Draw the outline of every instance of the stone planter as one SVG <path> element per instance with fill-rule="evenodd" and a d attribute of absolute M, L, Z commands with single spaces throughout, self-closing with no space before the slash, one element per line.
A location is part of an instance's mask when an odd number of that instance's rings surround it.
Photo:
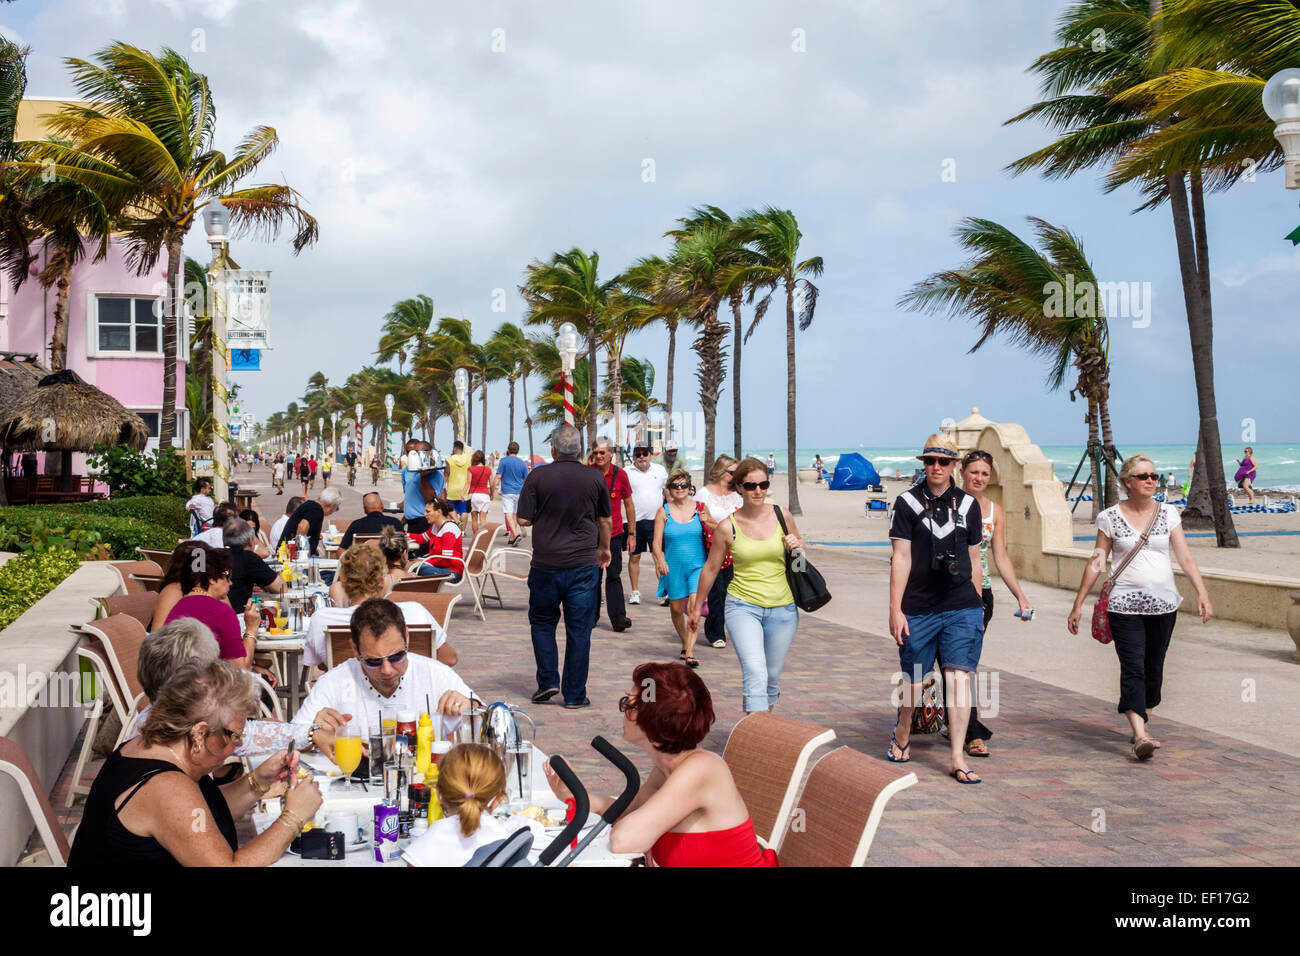
<path fill-rule="evenodd" d="M 1286 620 L 1287 630 L 1297 649 L 1293 656 L 1292 660 L 1300 664 L 1300 590 L 1288 592 L 1293 602 L 1288 609 Z"/>
<path fill-rule="evenodd" d="M 798 481 L 801 483 L 815 483 L 818 476 L 818 470 L 810 467 L 798 468 Z"/>

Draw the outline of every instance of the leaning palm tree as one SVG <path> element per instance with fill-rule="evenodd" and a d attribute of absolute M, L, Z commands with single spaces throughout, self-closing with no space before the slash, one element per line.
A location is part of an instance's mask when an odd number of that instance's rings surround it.
<path fill-rule="evenodd" d="M 214 148 L 216 113 L 208 83 L 178 52 L 165 48 L 158 56 L 119 41 L 98 52 L 98 64 L 75 58 L 67 59 L 78 94 L 93 106 L 68 106 L 50 119 L 50 129 L 61 139 L 27 143 L 28 155 L 19 166 L 38 172 L 48 162 L 56 175 L 93 189 L 109 208 L 124 210 L 116 225 L 127 242 L 128 258 L 141 274 L 151 271 L 164 252 L 167 258 L 167 298 L 163 340 L 164 385 L 160 432 L 160 447 L 170 447 L 174 436 L 177 363 L 177 323 L 182 310 L 183 241 L 195 219 L 210 202 L 219 202 L 228 210 L 234 235 L 243 232 L 275 236 L 287 221 L 295 226 L 293 246 L 295 254 L 317 239 L 318 223 L 300 205 L 297 192 L 280 183 L 237 187 L 272 154 L 279 142 L 273 127 L 254 127 L 229 157 Z"/>
<path fill-rule="evenodd" d="M 1039 168 L 1049 178 L 1064 178 L 1084 169 L 1120 163 L 1142 142 L 1166 124 L 1145 84 L 1169 67 L 1154 55 L 1161 20 L 1162 0 L 1080 0 L 1064 12 L 1057 27 L 1058 48 L 1039 57 L 1029 69 L 1040 76 L 1043 98 L 1006 122 L 1038 118 L 1062 135 L 1056 141 L 1008 166 L 1015 174 Z M 1212 520 L 1219 546 L 1239 547 L 1223 483 L 1216 478 L 1223 473 L 1213 377 L 1212 307 L 1202 165 L 1166 166 L 1143 180 L 1144 210 L 1169 201 L 1180 264 L 1200 415 L 1197 476 L 1217 476 L 1208 484 L 1209 514 L 1190 497 L 1183 519 L 1189 527 L 1206 526 Z"/>
<path fill-rule="evenodd" d="M 379 361 L 387 361 L 397 357 L 399 375 L 409 352 L 422 352 L 433 321 L 434 302 L 429 296 L 421 294 L 415 297 L 397 302 L 383 319 L 378 354 Z"/>
<path fill-rule="evenodd" d="M 1061 387 L 1072 365 L 1078 374 L 1076 384 L 1070 391 L 1071 402 L 1078 393 L 1086 399 L 1090 449 L 1100 441 L 1111 444 L 1109 410 L 1108 327 L 1096 277 L 1077 237 L 1061 227 L 1030 217 L 1045 251 L 1041 252 L 998 223 L 980 219 L 964 219 L 954 232 L 959 245 L 973 258 L 962 268 L 935 273 L 917 284 L 899 300 L 899 307 L 969 319 L 979 326 L 982 334 L 969 351 L 973 353 L 998 333 L 1031 353 L 1050 359 L 1046 385 L 1053 391 Z M 1102 502 L 1101 484 L 1096 484 L 1093 498 L 1094 512 Z M 1117 485 L 1107 496 L 1118 501 Z M 1094 482 L 1103 480 L 1094 467 Z"/>
<path fill-rule="evenodd" d="M 617 294 L 618 278 L 602 281 L 599 276 L 599 256 L 596 252 L 586 253 L 575 247 L 564 253 L 555 253 L 547 263 L 535 259 L 525 270 L 524 283 L 518 288 L 528 308 L 525 324 L 548 326 L 557 331 L 564 322 L 572 322 L 586 339 L 589 368 L 597 368 L 597 352 L 612 299 Z M 588 434 L 594 437 L 597 427 L 597 407 L 594 401 L 589 403 L 586 417 Z"/>
<path fill-rule="evenodd" d="M 667 424 L 666 439 L 673 439 L 672 426 L 676 341 L 679 325 L 695 325 L 695 316 L 687 311 L 685 297 L 673 280 L 673 268 L 671 263 L 659 256 L 648 256 L 637 261 L 622 274 L 624 294 L 632 299 L 639 299 L 649 320 L 662 323 L 669 333 L 665 387 L 664 415 Z"/>
<path fill-rule="evenodd" d="M 622 359 L 620 380 L 621 388 L 619 393 L 621 405 L 630 416 L 636 416 L 635 420 L 629 419 L 628 426 L 636 425 L 639 434 L 644 426 L 650 423 L 650 412 L 663 407 L 663 403 L 654 398 L 655 368 L 648 359 L 638 359 L 630 356 Z M 607 378 L 603 399 L 608 409 L 614 394 L 612 385 Z"/>
<path fill-rule="evenodd" d="M 739 285 L 755 290 L 768 289 L 767 293 L 757 304 L 752 322 L 745 336 L 746 342 L 763 318 L 778 285 L 784 287 L 786 303 L 787 417 L 788 510 L 793 514 L 801 514 L 798 493 L 797 469 L 795 328 L 805 332 L 813 321 L 819 290 L 809 279 L 822 275 L 824 264 L 821 256 L 800 260 L 799 246 L 802 238 L 795 215 L 791 211 L 767 207 L 761 211 L 747 210 L 736 225 L 733 240 L 745 243 L 752 250 L 753 258 L 740 261 L 724 273 L 722 280 L 724 289 L 732 289 Z"/>
<path fill-rule="evenodd" d="M 526 335 L 517 325 L 507 322 L 500 325 L 484 346 L 493 363 L 505 370 L 505 378 L 509 387 L 509 412 L 508 441 L 514 442 L 515 406 L 515 385 L 518 380 L 525 379 L 529 371 L 531 356 L 530 344 Z"/>

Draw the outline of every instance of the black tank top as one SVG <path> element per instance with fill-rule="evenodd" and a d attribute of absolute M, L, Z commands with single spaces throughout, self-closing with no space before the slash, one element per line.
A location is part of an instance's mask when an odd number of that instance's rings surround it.
<path fill-rule="evenodd" d="M 183 771 L 170 761 L 126 757 L 119 748 L 108 757 L 92 785 L 68 860 L 68 866 L 146 868 L 179 867 L 179 863 L 156 839 L 131 833 L 120 821 L 118 815 L 147 781 L 162 773 Z M 210 813 L 210 818 L 233 851 L 238 848 L 235 823 L 219 786 L 206 774 L 199 782 L 199 788 Z"/>

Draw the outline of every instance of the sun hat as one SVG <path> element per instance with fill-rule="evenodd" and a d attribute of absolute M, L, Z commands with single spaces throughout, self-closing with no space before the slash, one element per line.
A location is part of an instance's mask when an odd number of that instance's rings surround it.
<path fill-rule="evenodd" d="M 958 456 L 955 440 L 951 436 L 940 433 L 933 433 L 926 439 L 922 452 L 915 457 L 920 460 L 927 456 L 941 456 L 956 460 Z"/>

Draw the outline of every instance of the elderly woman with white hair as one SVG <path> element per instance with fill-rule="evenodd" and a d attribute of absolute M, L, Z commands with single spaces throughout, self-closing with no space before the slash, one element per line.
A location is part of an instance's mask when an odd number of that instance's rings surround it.
<path fill-rule="evenodd" d="M 1121 670 L 1121 689 L 1117 710 L 1128 718 L 1132 731 L 1133 753 L 1139 761 L 1149 759 L 1160 745 L 1148 732 L 1149 710 L 1161 702 L 1164 663 L 1182 598 L 1175 585 L 1170 558 L 1171 551 L 1196 591 L 1198 615 L 1207 623 L 1213 614 L 1210 600 L 1181 528 L 1181 517 L 1176 508 L 1153 499 L 1159 483 L 1156 469 L 1150 457 L 1136 454 L 1123 462 L 1119 476 L 1129 497 L 1097 515 L 1096 560 L 1088 562 L 1067 625 L 1071 634 L 1077 634 L 1084 601 L 1110 557 L 1113 567 L 1106 616 Z"/>
<path fill-rule="evenodd" d="M 160 689 L 140 734 L 109 755 L 93 784 L 69 858 L 69 866 L 156 868 L 183 866 L 266 866 L 278 859 L 320 806 L 322 797 L 314 782 L 304 782 L 286 790 L 296 772 L 297 754 L 282 751 L 228 785 L 219 786 L 210 775 L 224 765 L 244 736 L 246 717 L 256 711 L 256 695 L 250 675 L 223 660 L 185 663 Z M 234 824 L 261 799 L 284 794 L 284 811 L 276 822 L 239 848 Z"/>

